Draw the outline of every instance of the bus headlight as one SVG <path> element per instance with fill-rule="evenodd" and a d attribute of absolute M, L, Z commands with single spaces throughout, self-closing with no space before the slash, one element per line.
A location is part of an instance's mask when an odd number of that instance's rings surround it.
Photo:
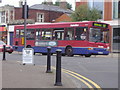
<path fill-rule="evenodd" d="M 111 49 L 109 48 L 111 47 L 107 47 L 107 50 Z"/>
<path fill-rule="evenodd" d="M 93 50 L 93 48 L 88 48 L 88 50 Z"/>

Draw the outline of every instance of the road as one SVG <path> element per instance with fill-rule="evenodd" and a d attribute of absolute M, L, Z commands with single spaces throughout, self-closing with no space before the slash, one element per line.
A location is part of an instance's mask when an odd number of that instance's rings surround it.
<path fill-rule="evenodd" d="M 118 88 L 118 58 L 116 57 L 99 56 L 95 57 L 93 56 L 89 58 L 87 58 L 79 56 L 69 57 L 63 56 L 62 59 L 62 68 L 68 70 L 72 71 L 81 75 L 91 80 L 96 83 L 102 88 Z M 47 61 L 46 62 L 47 57 L 40 54 L 38 54 L 34 56 L 34 61 L 36 65 L 44 65 L 42 66 L 46 65 Z M 20 53 L 15 53 L 11 54 L 7 54 L 7 55 L 6 59 L 8 60 L 12 60 L 21 61 L 22 59 L 22 54 Z M 80 83 L 83 88 L 87 88 L 87 86 L 83 83 L 72 77 L 71 78 L 77 83 L 75 84 L 79 84 Z M 56 55 L 53 55 L 51 60 L 52 62 L 52 66 L 55 66 L 56 64 Z"/>

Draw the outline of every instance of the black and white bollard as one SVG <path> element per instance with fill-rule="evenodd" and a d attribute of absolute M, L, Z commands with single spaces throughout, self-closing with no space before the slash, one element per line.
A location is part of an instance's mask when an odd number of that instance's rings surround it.
<path fill-rule="evenodd" d="M 3 45 L 3 60 L 6 60 L 6 45 Z"/>
<path fill-rule="evenodd" d="M 47 57 L 47 68 L 46 73 L 52 73 L 51 68 L 51 47 L 47 47 L 47 52 L 48 50 Z"/>
<path fill-rule="evenodd" d="M 62 50 L 61 49 L 57 49 L 56 52 L 57 53 L 56 60 L 56 80 L 54 85 L 57 86 L 62 86 L 61 79 L 61 54 Z"/>

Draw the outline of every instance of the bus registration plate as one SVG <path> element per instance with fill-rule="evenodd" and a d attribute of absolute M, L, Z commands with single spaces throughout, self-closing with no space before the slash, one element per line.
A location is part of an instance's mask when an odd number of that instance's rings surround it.
<path fill-rule="evenodd" d="M 98 54 L 103 54 L 103 52 L 98 52 Z"/>

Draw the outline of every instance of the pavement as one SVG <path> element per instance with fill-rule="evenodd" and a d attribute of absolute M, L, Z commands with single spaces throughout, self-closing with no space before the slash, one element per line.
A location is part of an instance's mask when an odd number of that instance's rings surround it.
<path fill-rule="evenodd" d="M 74 80 L 67 74 L 63 72 L 62 73 L 62 86 L 54 86 L 55 82 L 55 78 L 56 74 L 55 76 L 56 72 L 55 69 L 52 69 L 52 73 L 46 73 L 46 66 L 36 65 L 23 65 L 21 61 L 13 60 L 11 60 L 1 61 L 2 60 L 1 57 L 3 56 L 0 56 L 0 67 L 1 66 L 0 70 L 2 74 L 2 78 L 0 73 L 0 89 L 2 85 L 2 88 L 80 88 L 78 89 L 82 88 L 76 84 Z M 118 56 L 118 54 L 114 53 L 110 53 L 109 55 L 105 56 L 102 55 L 100 56 L 99 55 L 95 57 L 119 57 Z"/>
<path fill-rule="evenodd" d="M 62 72 L 62 78 L 61 83 L 62 81 L 62 86 L 54 86 L 55 82 L 55 71 L 56 70 L 52 69 L 52 73 L 46 73 L 46 66 L 37 65 L 33 66 L 35 65 L 23 65 L 21 61 L 17 61 L 7 60 L 6 61 L 2 61 L 2 88 L 77 88 L 77 86 L 74 82 L 70 77 L 70 76 Z"/>

